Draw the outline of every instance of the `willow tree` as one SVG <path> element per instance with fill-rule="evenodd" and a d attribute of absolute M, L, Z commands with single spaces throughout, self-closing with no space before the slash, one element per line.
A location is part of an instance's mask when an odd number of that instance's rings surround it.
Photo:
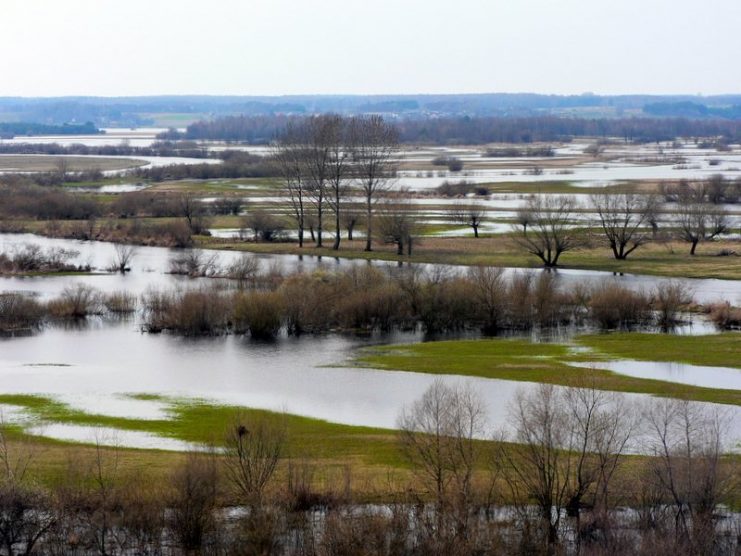
<path fill-rule="evenodd" d="M 600 226 L 612 250 L 615 259 L 623 260 L 640 246 L 650 241 L 652 235 L 647 227 L 655 220 L 656 204 L 655 198 L 650 195 L 642 195 L 630 193 L 620 194 L 603 193 L 591 196 L 591 200 L 596 210 Z"/>
<path fill-rule="evenodd" d="M 573 227 L 574 211 L 577 205 L 575 199 L 570 196 L 557 196 L 535 195 L 529 199 L 525 208 L 521 210 L 521 214 L 515 227 L 516 239 L 520 245 L 530 253 L 540 258 L 544 265 L 549 268 L 556 267 L 561 254 L 576 247 L 578 243 Z"/>

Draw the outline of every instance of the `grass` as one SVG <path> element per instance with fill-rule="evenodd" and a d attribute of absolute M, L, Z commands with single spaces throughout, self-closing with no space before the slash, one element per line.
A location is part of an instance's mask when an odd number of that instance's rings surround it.
<path fill-rule="evenodd" d="M 514 339 L 462 340 L 366 348 L 359 351 L 355 363 L 360 366 L 423 373 L 461 375 L 527 382 L 538 382 L 562 385 L 588 384 L 603 390 L 648 394 L 735 405 L 741 405 L 741 392 L 736 390 L 705 388 L 656 380 L 634 378 L 605 370 L 571 366 L 569 362 L 598 362 L 608 356 L 641 352 L 647 358 L 651 357 L 650 345 L 658 336 L 649 334 L 617 334 L 613 336 L 587 336 L 579 338 L 579 343 L 598 346 L 603 353 L 574 353 L 569 346 L 561 344 L 540 344 Z M 741 336 L 732 334 L 723 334 L 715 344 L 727 357 L 695 357 L 695 361 L 703 361 L 707 364 L 727 363 L 740 348 Z M 631 348 L 636 338 L 641 338 L 642 350 Z M 671 342 L 667 342 L 665 355 L 670 358 Z M 601 338 L 609 339 L 600 343 Z M 690 347 L 685 352 L 692 352 Z"/>
<path fill-rule="evenodd" d="M 316 469 L 314 480 L 320 488 L 335 489 L 344 476 L 352 477 L 354 492 L 360 501 L 376 500 L 395 492 L 389 482 L 392 475 L 397 479 L 409 477 L 408 465 L 399 451 L 395 431 L 337 424 L 295 415 L 283 415 L 287 431 L 287 445 L 283 463 L 278 470 L 278 482 L 285 481 L 288 461 L 305 463 Z M 254 417 L 276 417 L 275 412 L 211 404 L 205 401 L 173 399 L 149 394 L 132 394 L 133 399 L 157 400 L 169 405 L 171 411 L 169 420 L 138 420 L 87 414 L 47 397 L 26 395 L 0 395 L 0 403 L 22 406 L 31 419 L 81 425 L 112 427 L 117 429 L 143 431 L 186 441 L 219 445 L 227 427 L 239 412 Z M 30 476 L 46 484 L 63 480 L 71 467 L 95 461 L 97 455 L 95 446 L 27 435 L 19 425 L 5 425 L 4 430 L 11 459 L 31 457 Z M 106 447 L 100 447 L 102 456 L 110 460 L 115 459 L 123 475 L 157 481 L 165 480 L 186 457 L 184 453 L 167 451 Z"/>
<path fill-rule="evenodd" d="M 132 398 L 161 401 L 169 407 L 169 419 L 149 420 L 107 416 L 86 413 L 48 397 L 31 395 L 0 394 L 0 403 L 21 406 L 32 420 L 96 427 L 107 427 L 124 430 L 145 432 L 194 443 L 209 444 L 219 444 L 228 426 L 241 413 L 253 418 L 277 415 L 270 411 L 212 404 L 201 400 L 184 400 L 137 394 Z M 287 414 L 283 416 L 287 427 L 289 440 L 288 451 L 292 457 L 325 460 L 357 461 L 365 465 L 382 465 L 396 467 L 402 464 L 396 449 L 395 433 L 391 430 L 337 424 L 301 416 Z"/>
<path fill-rule="evenodd" d="M 741 369 L 741 333 L 730 332 L 716 335 L 700 336 L 681 336 L 665 334 L 626 333 L 588 335 L 579 337 L 578 342 L 595 350 L 608 354 L 613 357 L 650 361 L 681 362 L 696 365 L 732 367 Z"/>

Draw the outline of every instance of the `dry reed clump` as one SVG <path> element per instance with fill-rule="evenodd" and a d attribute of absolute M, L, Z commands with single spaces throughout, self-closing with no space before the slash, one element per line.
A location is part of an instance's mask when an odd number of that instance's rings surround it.
<path fill-rule="evenodd" d="M 728 301 L 721 303 L 716 303 L 709 306 L 706 309 L 710 319 L 718 328 L 725 330 L 736 329 L 741 328 L 741 308 L 733 306 Z"/>

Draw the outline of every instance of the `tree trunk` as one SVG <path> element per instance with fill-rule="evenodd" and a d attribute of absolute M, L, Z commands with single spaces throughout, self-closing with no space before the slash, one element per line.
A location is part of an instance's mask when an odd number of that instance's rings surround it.
<path fill-rule="evenodd" d="M 320 200 L 318 204 L 317 212 L 317 216 L 316 247 L 319 248 L 323 247 L 323 240 L 322 236 L 323 230 L 323 216 L 322 201 Z"/>
<path fill-rule="evenodd" d="M 478 227 L 477 225 L 473 225 L 474 237 L 477 238 L 479 237 L 478 231 Z"/>
<path fill-rule="evenodd" d="M 340 243 L 341 239 L 341 228 L 340 221 L 339 208 L 338 206 L 335 216 L 335 237 L 333 245 L 333 250 L 339 250 Z"/>
<path fill-rule="evenodd" d="M 691 246 L 690 255 L 695 255 L 695 251 L 698 243 L 698 240 L 696 240 L 691 242 Z"/>
<path fill-rule="evenodd" d="M 367 233 L 365 251 L 369 252 L 372 251 L 372 222 L 371 224 L 372 216 L 372 212 L 371 199 L 368 195 L 367 202 L 367 224 L 366 235 Z"/>

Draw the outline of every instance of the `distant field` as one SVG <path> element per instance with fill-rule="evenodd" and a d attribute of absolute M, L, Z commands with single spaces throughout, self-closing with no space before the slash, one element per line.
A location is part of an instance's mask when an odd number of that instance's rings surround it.
<path fill-rule="evenodd" d="M 66 165 L 66 171 L 70 172 L 92 170 L 97 169 L 102 171 L 121 170 L 147 165 L 145 161 L 134 159 L 76 156 L 17 155 L 0 155 L 0 172 L 43 172 L 58 171 L 62 162 Z"/>

